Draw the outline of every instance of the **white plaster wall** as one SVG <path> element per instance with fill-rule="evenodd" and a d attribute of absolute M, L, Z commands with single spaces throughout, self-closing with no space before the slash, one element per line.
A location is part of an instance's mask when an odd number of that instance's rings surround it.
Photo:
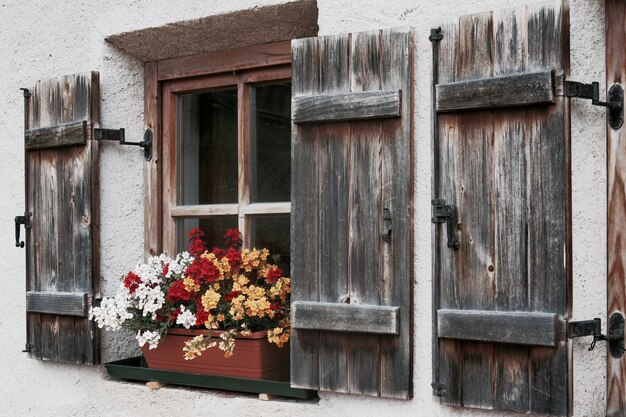
<path fill-rule="evenodd" d="M 442 407 L 431 394 L 430 307 L 430 244 L 430 95 L 431 63 L 429 30 L 443 20 L 463 14 L 525 4 L 532 0 L 441 0 L 437 2 L 416 0 L 318 0 L 320 34 L 365 30 L 389 26 L 414 26 L 416 39 L 415 116 L 416 171 L 415 200 L 415 329 L 414 400 L 392 401 L 323 393 L 318 404 L 278 401 L 262 402 L 252 396 L 173 387 L 150 391 L 144 385 L 108 380 L 102 367 L 69 366 L 29 360 L 21 351 L 25 342 L 23 252 L 13 246 L 13 217 L 23 211 L 23 117 L 20 87 L 32 85 L 35 80 L 69 73 L 100 70 L 102 95 L 101 120 L 105 127 L 125 127 L 129 140 L 139 139 L 143 132 L 143 87 L 141 63 L 105 44 L 103 39 L 111 34 L 280 2 L 269 0 L 240 0 L 236 2 L 213 0 L 188 0 L 176 3 L 164 0 L 36 1 L 0 0 L 0 124 L 2 135 L 0 199 L 1 253 L 0 330 L 0 357 L 4 358 L 0 380 L 0 416 L 178 416 L 210 414 L 246 416 L 322 416 L 326 415 L 363 416 L 489 416 L 506 414 Z M 593 108 L 588 102 L 572 101 L 572 150 L 574 285 L 574 319 L 602 317 L 605 322 L 606 288 L 605 117 L 602 109 Z M 103 294 L 112 294 L 121 273 L 142 258 L 143 232 L 142 156 L 140 150 L 106 143 L 101 146 L 101 264 Z M 604 2 L 596 0 L 571 0 L 571 78 L 587 82 L 604 80 Z M 604 416 L 605 386 L 605 347 L 600 343 L 594 352 L 588 352 L 586 339 L 573 342 L 574 372 L 574 416 Z M 103 334 L 103 361 L 126 357 L 135 348 L 132 338 Z"/>

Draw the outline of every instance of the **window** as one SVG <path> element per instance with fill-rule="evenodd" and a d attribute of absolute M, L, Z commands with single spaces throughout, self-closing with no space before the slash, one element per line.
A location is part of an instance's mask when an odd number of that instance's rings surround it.
<path fill-rule="evenodd" d="M 173 253 L 186 248 L 187 234 L 192 228 L 198 227 L 203 230 L 208 244 L 220 244 L 227 228 L 240 228 L 245 247 L 268 247 L 276 262 L 284 271 L 289 271 L 291 112 L 290 108 L 291 100 L 290 65 L 282 65 L 265 68 L 251 68 L 193 78 L 188 78 L 166 81 L 163 86 L 163 245 L 166 252 Z"/>

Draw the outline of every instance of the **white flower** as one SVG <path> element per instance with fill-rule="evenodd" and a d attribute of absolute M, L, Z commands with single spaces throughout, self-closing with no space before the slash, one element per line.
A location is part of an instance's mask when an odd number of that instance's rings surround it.
<path fill-rule="evenodd" d="M 143 347 L 147 342 L 149 345 L 149 349 L 153 349 L 157 348 L 160 341 L 161 336 L 159 332 L 146 330 L 142 334 L 141 331 L 137 332 L 136 338 L 140 347 Z"/>
<path fill-rule="evenodd" d="M 181 303 L 180 309 L 180 313 L 177 318 L 176 323 L 179 324 L 183 325 L 186 329 L 188 329 L 196 324 L 196 316 L 189 310 L 187 310 Z"/>
<path fill-rule="evenodd" d="M 126 320 L 131 318 L 134 316 L 128 310 L 130 303 L 130 295 L 127 289 L 123 287 L 122 288 L 115 297 L 104 297 L 101 302 L 99 307 L 92 307 L 89 313 L 89 317 L 94 319 L 100 329 L 104 327 L 107 330 L 118 330 Z"/>
<path fill-rule="evenodd" d="M 174 275 L 179 276 L 184 279 L 183 274 L 188 266 L 193 262 L 194 258 L 187 252 L 182 252 L 176 256 L 176 260 L 170 260 L 168 269 L 168 273 L 166 274 L 166 278 L 170 278 Z"/>
<path fill-rule="evenodd" d="M 141 310 L 144 317 L 156 318 L 156 311 L 162 308 L 165 301 L 165 297 L 160 287 L 158 286 L 152 287 L 142 283 L 135 290 L 134 296 L 135 296 L 137 304 L 137 308 Z"/>

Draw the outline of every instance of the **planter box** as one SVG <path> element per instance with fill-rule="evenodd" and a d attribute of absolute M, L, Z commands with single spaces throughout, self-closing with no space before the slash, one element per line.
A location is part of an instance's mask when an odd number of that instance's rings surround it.
<path fill-rule="evenodd" d="M 147 345 L 142 348 L 143 354 L 149 368 L 209 375 L 215 375 L 245 378 L 284 381 L 289 381 L 289 347 L 287 343 L 282 349 L 267 341 L 266 332 L 255 332 L 248 336 L 238 336 L 232 357 L 224 358 L 224 352 L 215 347 L 207 350 L 200 356 L 192 360 L 184 360 L 183 348 L 186 341 L 200 334 L 210 335 L 209 330 L 170 329 L 159 344 L 158 348 L 150 350 Z M 214 340 L 219 341 L 219 332 L 213 331 Z"/>

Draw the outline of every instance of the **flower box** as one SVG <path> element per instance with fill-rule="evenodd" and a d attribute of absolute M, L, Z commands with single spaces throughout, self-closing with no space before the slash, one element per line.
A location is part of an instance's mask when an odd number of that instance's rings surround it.
<path fill-rule="evenodd" d="M 267 331 L 255 332 L 247 336 L 236 336 L 236 346 L 231 357 L 225 357 L 224 352 L 218 349 L 208 349 L 199 356 L 192 360 L 184 359 L 183 350 L 185 343 L 191 338 L 200 334 L 207 336 L 211 335 L 210 330 L 169 329 L 156 349 L 149 349 L 146 344 L 141 348 L 149 368 L 209 375 L 215 375 L 268 380 L 289 381 L 289 349 L 287 343 L 281 348 L 267 341 Z M 221 331 L 213 331 L 212 339 L 219 342 Z"/>

